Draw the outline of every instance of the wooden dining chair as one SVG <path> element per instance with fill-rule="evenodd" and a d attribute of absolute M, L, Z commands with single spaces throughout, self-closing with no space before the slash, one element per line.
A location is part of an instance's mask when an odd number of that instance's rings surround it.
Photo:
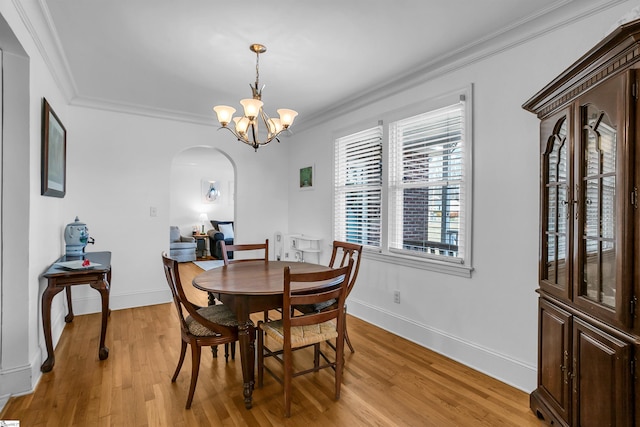
<path fill-rule="evenodd" d="M 339 241 L 333 241 L 332 250 L 332 254 L 329 263 L 329 267 L 334 268 L 343 267 L 349 264 L 350 261 L 353 260 L 353 266 L 350 274 L 350 278 L 347 289 L 347 298 L 355 284 L 357 278 L 360 265 L 362 250 L 362 245 Z M 306 305 L 294 307 L 295 309 L 305 313 L 322 311 L 333 307 L 337 301 L 328 301 L 321 304 Z M 345 328 L 344 335 L 347 345 L 353 354 L 355 351 L 350 341 L 346 324 L 346 316 L 345 318 Z M 345 302 L 344 310 L 346 311 L 347 307 Z"/>
<path fill-rule="evenodd" d="M 223 344 L 234 344 L 238 339 L 238 324 L 235 314 L 227 307 L 223 305 L 214 305 L 202 307 L 192 303 L 186 297 L 180 278 L 177 261 L 163 253 L 162 258 L 167 282 L 171 291 L 177 312 L 181 330 L 181 351 L 177 367 L 171 380 L 175 382 L 181 369 L 185 357 L 187 345 L 191 345 L 192 363 L 191 381 L 185 409 L 190 409 L 198 377 L 202 346 L 215 346 Z M 224 358 L 228 361 L 227 351 Z"/>
<path fill-rule="evenodd" d="M 255 261 L 268 261 L 268 256 L 269 240 L 266 238 L 264 243 L 240 244 L 226 245 L 224 241 L 220 241 L 220 245 L 224 263 L 225 266 L 230 264 L 242 262 Z M 238 259 L 235 253 L 238 251 L 264 251 L 264 257 L 260 257 L 244 258 Z M 234 252 L 234 258 L 229 260 L 227 251 L 231 251 Z M 269 311 L 264 311 L 264 322 L 268 321 Z"/>
<path fill-rule="evenodd" d="M 262 260 L 267 261 L 268 259 L 268 245 L 269 241 L 267 238 L 264 243 L 248 244 L 238 244 L 228 245 L 223 242 L 225 241 L 220 241 L 221 250 L 223 257 L 224 265 L 228 265 L 233 263 Z M 235 253 L 233 259 L 228 259 L 228 251 L 234 252 L 239 251 L 260 251 L 264 250 L 264 257 L 258 257 L 239 259 L 236 258 Z"/>
<path fill-rule="evenodd" d="M 344 360 L 344 325 L 345 315 L 344 306 L 353 260 L 345 267 L 318 272 L 300 273 L 291 273 L 289 265 L 284 268 L 284 285 L 282 319 L 266 322 L 258 321 L 258 387 L 262 387 L 265 369 L 284 386 L 284 410 L 286 418 L 290 416 L 291 408 L 291 378 L 326 368 L 333 368 L 335 372 L 335 400 L 339 400 Z M 295 371 L 293 365 L 293 352 L 310 346 L 314 346 L 314 361 L 313 368 Z M 334 308 L 305 314 L 291 309 L 296 305 L 319 304 L 331 300 L 337 300 Z M 292 289 L 292 283 L 317 282 L 317 292 L 296 293 Z M 273 370 L 265 366 L 264 359 L 273 356 L 283 367 L 283 377 L 279 377 Z M 321 351 L 320 343 L 335 339 L 335 356 L 332 360 Z M 265 334 L 270 342 L 271 348 L 265 346 Z M 320 364 L 320 355 L 326 363 Z M 330 282 L 331 286 L 327 287 L 325 282 Z"/>

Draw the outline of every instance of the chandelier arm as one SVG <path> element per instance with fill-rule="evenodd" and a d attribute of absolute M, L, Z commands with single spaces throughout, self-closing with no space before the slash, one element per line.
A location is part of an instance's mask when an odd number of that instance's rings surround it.
<path fill-rule="evenodd" d="M 255 138 L 252 141 L 245 137 L 239 134 L 231 128 L 224 126 L 226 127 L 219 127 L 217 130 L 225 129 L 232 133 L 237 139 L 237 140 L 253 147 L 257 150 L 257 147 L 270 143 L 273 139 L 277 139 L 278 143 L 280 141 L 277 137 L 282 131 L 277 134 L 269 136 L 264 142 L 262 142 Z M 255 136 L 255 131 L 252 124 L 252 136 Z"/>
<path fill-rule="evenodd" d="M 273 137 L 274 135 L 271 131 L 269 124 L 270 119 L 268 115 L 265 113 L 263 109 L 260 110 L 260 115 L 263 122 L 267 131 L 267 139 L 268 139 L 265 143 L 265 144 L 269 142 Z"/>

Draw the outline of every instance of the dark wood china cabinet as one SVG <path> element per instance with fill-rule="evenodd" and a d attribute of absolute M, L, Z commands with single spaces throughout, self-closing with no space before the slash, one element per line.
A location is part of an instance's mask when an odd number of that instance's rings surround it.
<path fill-rule="evenodd" d="M 640 426 L 640 396 L 637 362 L 640 345 L 640 330 L 637 301 L 640 279 L 640 252 L 638 198 L 640 155 L 640 112 L 638 108 L 640 70 L 640 20 L 622 26 L 608 36 L 522 106 L 540 118 L 540 209 L 538 387 L 531 395 L 531 410 L 550 425 L 575 426 Z"/>

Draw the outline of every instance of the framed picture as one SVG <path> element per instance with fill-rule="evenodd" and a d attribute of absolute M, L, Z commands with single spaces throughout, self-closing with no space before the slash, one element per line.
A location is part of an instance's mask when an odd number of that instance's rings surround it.
<path fill-rule="evenodd" d="M 61 122 L 45 98 L 43 98 L 42 139 L 41 195 L 64 198 L 66 191 L 66 130 Z"/>
<path fill-rule="evenodd" d="M 220 183 L 216 181 L 202 178 L 201 183 L 202 202 L 206 204 L 219 203 L 220 199 L 221 193 L 219 189 Z"/>
<path fill-rule="evenodd" d="M 315 173 L 315 169 L 314 164 L 310 166 L 302 167 L 299 171 L 299 189 L 306 190 L 313 189 L 314 185 Z"/>

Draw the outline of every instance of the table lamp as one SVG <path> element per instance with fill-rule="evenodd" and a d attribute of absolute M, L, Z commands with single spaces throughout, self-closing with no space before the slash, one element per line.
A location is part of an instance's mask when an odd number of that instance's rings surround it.
<path fill-rule="evenodd" d="M 205 224 L 208 220 L 208 217 L 206 213 L 201 213 L 199 217 L 200 220 L 202 224 L 202 227 L 201 234 L 205 234 Z"/>

